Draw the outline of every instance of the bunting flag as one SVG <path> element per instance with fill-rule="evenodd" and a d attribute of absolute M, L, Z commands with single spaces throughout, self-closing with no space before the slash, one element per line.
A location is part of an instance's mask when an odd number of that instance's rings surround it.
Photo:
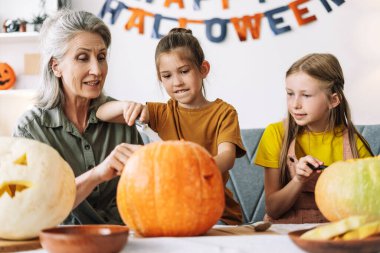
<path fill-rule="evenodd" d="M 121 12 L 125 10 L 131 12 L 130 18 L 126 21 L 124 26 L 126 30 L 137 29 L 139 34 L 144 34 L 145 30 L 145 19 L 150 17 L 154 19 L 151 35 L 152 38 L 158 39 L 165 36 L 159 32 L 161 21 L 168 20 L 173 22 L 173 27 L 180 27 L 184 28 L 189 24 L 201 24 L 205 25 L 205 29 L 206 37 L 212 42 L 219 43 L 226 39 L 227 33 L 227 27 L 228 23 L 232 23 L 234 29 L 237 34 L 240 41 L 247 41 L 249 33 L 254 41 L 260 38 L 261 25 L 266 22 L 269 26 L 272 32 L 276 35 L 291 31 L 293 27 L 286 25 L 281 13 L 290 11 L 293 15 L 299 27 L 318 20 L 316 16 L 310 13 L 308 8 L 303 5 L 311 0 L 296 0 L 282 6 L 261 13 L 257 13 L 226 19 L 216 17 L 204 20 L 195 20 L 184 17 L 176 18 L 164 16 L 160 14 L 148 12 L 142 9 L 128 6 L 124 3 L 118 0 L 105 0 L 99 15 L 103 20 L 108 13 L 110 16 L 110 24 L 115 24 L 118 20 Z M 345 0 L 318 0 L 327 12 L 331 12 L 333 9 L 332 4 L 338 7 L 345 3 Z M 165 0 L 164 6 L 169 8 L 171 4 L 177 4 L 179 8 L 184 8 L 183 0 Z M 228 0 L 222 0 L 222 9 L 229 9 L 229 4 Z M 195 10 L 200 10 L 200 0 L 195 0 L 193 5 Z M 258 0 L 262 3 L 265 3 L 265 0 Z M 153 0 L 146 0 L 149 4 Z M 213 31 L 221 31 L 217 34 Z M 217 27 L 220 29 L 215 29 Z"/>

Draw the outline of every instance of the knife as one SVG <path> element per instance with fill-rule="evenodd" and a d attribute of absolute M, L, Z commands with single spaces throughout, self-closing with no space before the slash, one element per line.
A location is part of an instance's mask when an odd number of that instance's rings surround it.
<path fill-rule="evenodd" d="M 144 134 L 148 137 L 151 142 L 162 141 L 162 140 L 157 133 L 150 128 L 147 124 L 139 120 L 136 120 L 135 122 L 137 129 L 140 133 Z"/>
<path fill-rule="evenodd" d="M 327 165 L 320 165 L 317 167 L 313 166 L 311 163 L 307 162 L 306 164 L 310 169 L 315 170 L 322 170 L 327 168 L 329 166 Z M 289 158 L 291 162 L 295 162 L 294 158 L 290 156 L 289 157 Z"/>
<path fill-rule="evenodd" d="M 327 168 L 329 166 L 325 165 L 320 165 L 317 167 L 316 167 L 311 164 L 307 162 L 307 165 L 310 169 L 315 170 L 322 170 Z"/>

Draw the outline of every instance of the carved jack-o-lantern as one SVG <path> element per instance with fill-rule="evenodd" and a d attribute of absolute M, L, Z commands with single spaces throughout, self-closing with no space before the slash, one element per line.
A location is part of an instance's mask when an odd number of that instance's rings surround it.
<path fill-rule="evenodd" d="M 75 177 L 71 168 L 56 150 L 45 144 L 32 140 L 20 138 L 0 137 L 0 238 L 11 239 L 24 239 L 36 237 L 42 229 L 55 226 L 62 222 L 69 214 L 73 206 L 76 194 Z"/>
<path fill-rule="evenodd" d="M 16 77 L 14 72 L 12 68 L 6 63 L 4 63 L 0 62 L 0 90 L 4 90 L 9 89 L 13 86 L 16 80 Z"/>

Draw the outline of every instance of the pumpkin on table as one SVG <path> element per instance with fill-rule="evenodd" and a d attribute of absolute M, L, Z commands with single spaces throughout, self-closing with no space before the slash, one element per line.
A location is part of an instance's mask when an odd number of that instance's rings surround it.
<path fill-rule="evenodd" d="M 380 157 L 374 157 L 372 158 L 355 159 L 344 161 L 340 161 L 333 164 L 323 171 L 316 184 L 315 193 L 315 198 L 317 206 L 324 216 L 330 221 L 337 221 L 355 215 L 365 215 L 375 218 L 380 216 L 380 200 L 379 196 L 380 190 Z"/>
<path fill-rule="evenodd" d="M 52 227 L 58 225 L 67 217 L 73 206 L 76 194 L 75 177 L 71 168 L 55 149 L 45 144 L 32 140 L 22 138 L 0 137 L 0 238 L 16 240 L 26 239 L 37 237 L 39 233 L 42 229 Z"/>
<path fill-rule="evenodd" d="M 193 236 L 206 233 L 220 218 L 224 209 L 224 188 L 221 174 L 214 160 L 204 148 L 197 144 L 184 141 L 168 141 L 164 142 L 157 142 L 146 145 L 132 155 L 125 166 L 118 185 L 117 194 L 117 201 L 118 209 L 123 220 L 128 226 L 143 236 Z"/>
<path fill-rule="evenodd" d="M 16 77 L 14 72 L 10 65 L 6 64 L 8 63 L 0 62 L 0 90 L 4 90 L 9 89 L 13 86 L 16 80 Z"/>

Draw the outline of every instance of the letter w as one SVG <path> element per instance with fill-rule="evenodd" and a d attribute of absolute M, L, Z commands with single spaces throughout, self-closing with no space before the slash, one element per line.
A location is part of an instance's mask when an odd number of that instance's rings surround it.
<path fill-rule="evenodd" d="M 260 35 L 261 20 L 263 16 L 263 14 L 262 13 L 258 13 L 253 16 L 244 16 L 241 18 L 231 18 L 230 20 L 234 27 L 239 37 L 240 41 L 245 41 L 247 38 L 247 30 L 249 29 L 251 33 L 253 39 L 259 39 Z"/>

